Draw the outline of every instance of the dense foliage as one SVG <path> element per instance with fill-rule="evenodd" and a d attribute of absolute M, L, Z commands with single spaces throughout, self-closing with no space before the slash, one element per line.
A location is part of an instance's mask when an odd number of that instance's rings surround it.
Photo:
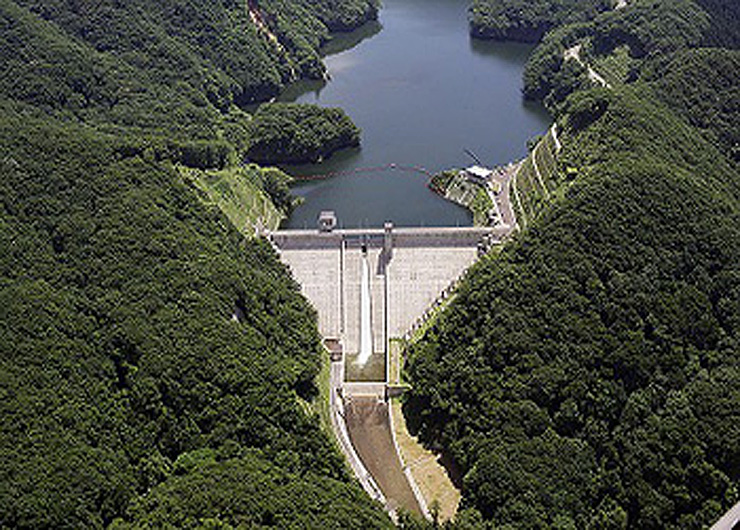
<path fill-rule="evenodd" d="M 464 281 L 457 296 L 420 341 L 411 347 L 406 373 L 413 387 L 404 406 L 409 422 L 426 442 L 448 453 L 463 470 L 463 511 L 455 528 L 700 528 L 708 526 L 740 498 L 740 393 L 735 383 L 740 377 L 740 174 L 737 165 L 737 88 L 740 84 L 736 50 L 700 48 L 714 42 L 733 42 L 731 34 L 722 39 L 717 10 L 733 11 L 728 2 L 636 0 L 621 10 L 600 15 L 593 21 L 562 26 L 549 33 L 530 59 L 525 78 L 529 97 L 544 98 L 560 124 L 563 149 L 559 156 L 561 187 L 549 207 L 504 251 L 479 263 Z M 595 88 L 587 76 L 587 66 L 609 56 L 628 65 L 627 83 Z M 575 45 L 581 45 L 581 61 L 563 58 Z"/>
<path fill-rule="evenodd" d="M 342 143 L 356 143 L 356 130 L 340 113 L 301 107 L 266 106 L 252 119 L 238 106 L 272 97 L 294 78 L 324 75 L 317 51 L 332 30 L 346 30 L 376 16 L 375 0 L 156 1 L 0 0 L 0 373 L 0 526 L 13 528 L 250 527 L 376 528 L 391 523 L 350 479 L 339 455 L 310 412 L 321 358 L 315 316 L 266 243 L 244 240 L 225 216 L 202 200 L 203 191 L 243 179 L 241 193 L 253 188 L 287 212 L 292 204 L 282 174 L 253 167 L 234 168 L 240 154 L 264 141 L 286 158 L 323 156 Z M 413 352 L 408 370 L 415 387 L 406 406 L 425 439 L 449 451 L 464 470 L 465 506 L 458 525 L 511 524 L 516 526 L 690 528 L 707 524 L 737 498 L 740 473 L 738 338 L 740 319 L 737 146 L 737 55 L 721 50 L 683 50 L 708 45 L 738 46 L 737 4 L 726 0 L 635 0 L 630 9 L 589 18 L 611 6 L 601 2 L 496 2 L 477 1 L 472 13 L 480 35 L 531 40 L 553 25 L 576 20 L 540 47 L 527 74 L 532 96 L 548 98 L 566 130 L 562 164 L 580 171 L 564 198 L 501 256 L 476 267 L 456 300 Z M 585 36 L 584 58 L 604 56 L 623 45 L 639 60 L 630 87 L 586 92 L 585 68 L 561 53 Z"/>
<path fill-rule="evenodd" d="M 552 108 L 562 101 L 571 93 L 579 89 L 588 88 L 590 84 L 587 78 L 586 69 L 582 64 L 574 60 L 564 60 L 565 50 L 574 46 L 591 33 L 591 26 L 587 24 L 574 24 L 558 28 L 547 34 L 540 45 L 535 48 L 527 62 L 524 74 L 524 96 L 530 99 L 542 100 L 548 108 Z"/>
<path fill-rule="evenodd" d="M 706 35 L 704 44 L 710 46 L 717 46 L 735 49 L 740 48 L 740 3 L 730 0 L 696 0 L 699 5 L 707 12 L 710 17 L 712 29 L 710 33 Z"/>
<path fill-rule="evenodd" d="M 239 458 L 219 459 L 207 450 L 187 454 L 188 460 L 181 465 L 176 461 L 172 478 L 152 490 L 131 506 L 129 521 L 117 521 L 110 529 L 115 530 L 146 527 L 153 528 L 172 527 L 180 529 L 211 528 L 301 528 L 362 530 L 381 526 L 378 511 L 371 508 L 364 497 L 365 493 L 318 474 L 299 475 L 282 461 L 280 468 L 250 452 Z"/>
<path fill-rule="evenodd" d="M 737 48 L 740 42 L 740 6 L 732 0 L 676 0 L 672 3 L 661 0 L 628 0 L 629 9 L 613 9 L 617 2 L 610 0 L 473 0 L 470 10 L 470 26 L 473 36 L 484 38 L 519 40 L 527 42 L 537 42 L 551 29 L 574 23 L 593 23 L 597 26 L 600 37 L 605 41 L 600 44 L 614 46 L 616 42 L 627 42 L 631 44 L 635 53 L 647 53 L 658 50 L 675 49 L 689 45 L 704 45 Z"/>
<path fill-rule="evenodd" d="M 733 65 L 726 50 L 716 49 L 709 53 L 715 56 L 713 60 L 703 57 L 692 61 L 692 54 L 682 56 L 690 62 L 683 65 L 678 57 L 670 64 L 676 52 L 688 53 L 689 49 L 703 47 L 723 39 L 735 42 L 732 32 L 725 32 L 726 20 L 721 17 L 728 11 L 734 17 L 735 33 L 740 25 L 740 14 L 732 14 L 731 2 L 699 2 L 695 0 L 681 0 L 670 2 L 663 0 L 633 0 L 627 8 L 606 12 L 587 22 L 561 26 L 546 35 L 541 45 L 536 48 L 526 66 L 524 94 L 527 98 L 542 100 L 552 111 L 573 91 L 590 86 L 584 66 L 576 61 L 565 59 L 565 51 L 577 44 L 582 44 L 582 60 L 589 62 L 596 62 L 613 54 L 621 47 L 626 49 L 631 60 L 627 68 L 627 81 L 635 81 L 644 75 L 653 79 L 672 70 L 671 80 L 664 82 L 661 88 L 666 94 L 681 90 L 678 85 L 685 81 L 701 79 L 713 87 L 704 89 L 695 85 L 691 88 L 707 95 L 717 89 L 723 102 L 728 98 L 727 90 L 715 82 L 726 83 L 726 78 L 733 74 L 711 73 L 706 71 L 715 67 L 726 73 Z M 725 107 L 734 105 L 731 101 L 718 110 L 722 112 L 736 112 Z M 709 77 L 705 80 L 698 76 L 699 72 L 709 73 Z M 690 96 L 697 104 L 698 97 Z M 708 102 L 700 102 L 699 106 L 705 106 Z M 676 86 L 667 86 L 668 81 Z M 699 70 L 690 71 L 691 66 Z"/>
<path fill-rule="evenodd" d="M 268 506 L 294 506 L 293 497 L 314 482 L 315 502 L 333 503 L 338 519 L 355 510 L 365 511 L 368 525 L 384 526 L 384 518 L 348 479 L 339 455 L 317 423 L 298 403 L 298 399 L 313 399 L 313 382 L 321 363 L 314 314 L 267 244 L 245 242 L 219 212 L 206 210 L 171 165 L 140 155 L 129 156 L 120 141 L 82 128 L 25 118 L 5 109 L 0 128 L 1 196 L 0 341 L 2 429 L 0 437 L 0 525 L 16 528 L 79 528 L 105 525 L 117 517 L 138 519 L 136 507 L 126 512 L 128 504 L 158 484 L 156 503 L 185 494 L 192 502 L 179 507 L 182 516 L 216 517 L 232 525 L 248 515 L 269 524 Z M 223 510 L 233 492 L 213 492 L 198 501 L 190 497 L 204 481 L 234 480 L 231 474 L 250 474 L 255 481 L 276 484 L 273 497 L 267 502 L 260 491 L 244 489 L 243 506 L 263 505 L 263 515 Z M 184 474 L 179 471 L 191 452 L 209 447 L 222 464 Z M 300 521 L 302 512 L 290 515 Z"/>
<path fill-rule="evenodd" d="M 740 50 L 730 50 L 711 48 L 705 48 L 696 50 L 688 50 L 675 55 L 669 62 L 661 62 L 644 75 L 655 87 L 655 91 L 663 101 L 672 106 L 688 119 L 690 123 L 701 130 L 711 134 L 711 138 L 735 161 L 740 162 L 740 75 Z"/>
<path fill-rule="evenodd" d="M 238 149 L 245 145 L 245 115 L 234 106 L 271 99 L 288 83 L 300 77 L 321 77 L 325 73 L 317 50 L 329 37 L 329 29 L 348 29 L 376 16 L 377 7 L 373 0 L 344 1 L 340 10 L 335 1 L 271 0 L 248 2 L 185 0 L 157 2 L 138 0 L 122 3 L 111 0 L 89 3 L 72 1 L 0 0 L 0 68 L 5 72 L 0 82 L 0 94 L 70 120 L 92 122 L 118 134 L 142 133 L 164 135 L 170 140 L 226 139 Z"/>
<path fill-rule="evenodd" d="M 312 411 L 318 408 L 315 381 L 323 358 L 313 312 L 268 244 L 244 238 L 229 221 L 247 224 L 262 215 L 268 222 L 293 206 L 284 173 L 238 163 L 249 142 L 251 117 L 238 106 L 274 96 L 286 83 L 299 77 L 324 75 L 317 48 L 329 38 L 329 29 L 347 29 L 375 15 L 374 1 L 276 0 L 244 3 L 200 0 L 100 2 L 0 0 L 0 329 L 0 528 L 88 528 L 174 525 L 178 527 L 285 527 L 288 520 L 297 527 L 388 528 L 390 521 L 350 478 L 339 454 Z"/>
<path fill-rule="evenodd" d="M 530 528 L 552 525 L 601 526 L 600 521 L 621 521 L 635 528 L 695 528 L 712 522 L 736 498 L 740 469 L 740 394 L 737 389 L 740 316 L 740 219 L 737 198 L 738 176 L 713 148 L 662 107 L 646 103 L 640 90 L 616 94 L 603 115 L 581 132 L 567 138 L 567 163 L 584 169 L 562 202 L 499 257 L 482 262 L 472 273 L 457 298 L 412 353 L 407 371 L 413 386 L 406 409 L 426 440 L 446 448 L 465 471 L 464 502 L 495 523 Z"/>
<path fill-rule="evenodd" d="M 631 53 L 636 56 L 660 53 L 666 53 L 680 49 L 701 45 L 705 33 L 710 30 L 710 20 L 706 12 L 693 0 L 676 0 L 669 2 L 662 0 L 638 0 L 627 9 L 616 10 L 604 14 L 595 22 L 594 47 L 597 52 L 609 51 L 622 44 L 629 45 Z"/>
<path fill-rule="evenodd" d="M 90 62 L 102 57 L 124 72 L 128 69 L 155 86 L 179 85 L 170 91 L 182 94 L 192 89 L 220 109 L 227 109 L 230 102 L 249 102 L 276 95 L 283 84 L 299 75 L 321 75 L 324 71 L 318 59 L 318 46 L 328 39 L 328 29 L 350 29 L 377 15 L 375 2 L 363 0 L 343 2 L 343 9 L 336 9 L 336 0 L 309 2 L 302 0 L 267 0 L 247 3 L 253 14 L 262 17 L 264 27 L 252 23 L 246 4 L 222 0 L 205 3 L 199 0 L 161 1 L 138 0 L 122 3 L 106 0 L 87 5 L 71 1 L 3 0 L 3 10 L 9 19 L 6 23 L 13 27 L 18 18 L 24 18 L 27 24 L 40 24 L 56 31 L 49 38 L 56 40 L 63 36 L 73 37 L 75 44 Z M 112 80 L 107 77 L 120 72 L 102 69 L 97 72 L 103 85 Z M 80 75 L 63 63 L 58 68 L 62 77 Z M 77 86 L 80 91 L 96 89 L 95 83 L 84 83 Z M 277 36 L 277 43 L 265 34 L 266 30 Z M 104 87 L 125 93 L 122 87 Z M 301 23 L 292 23 L 299 17 Z"/>
<path fill-rule="evenodd" d="M 592 20 L 597 13 L 606 11 L 612 7 L 612 0 L 474 0 L 470 9 L 470 23 L 472 35 L 480 38 L 516 40 L 526 42 L 538 42 L 549 29 L 564 24 Z"/>
<path fill-rule="evenodd" d="M 335 151 L 345 147 L 358 146 L 360 142 L 360 131 L 340 108 L 325 108 L 314 105 L 290 103 L 272 103 L 262 105 L 254 115 L 250 131 L 250 144 L 246 154 L 250 159 L 263 164 L 313 162 L 329 156 Z"/>

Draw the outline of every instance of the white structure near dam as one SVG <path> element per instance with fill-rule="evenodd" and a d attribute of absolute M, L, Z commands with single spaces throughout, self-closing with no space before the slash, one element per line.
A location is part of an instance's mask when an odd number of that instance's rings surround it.
<path fill-rule="evenodd" d="M 362 263 L 365 258 L 369 266 L 373 349 L 376 353 L 388 351 L 388 339 L 404 336 L 416 321 L 452 283 L 456 281 L 478 257 L 480 244 L 484 238 L 496 240 L 505 235 L 506 230 L 474 227 L 399 228 L 387 222 L 385 228 L 326 230 L 282 230 L 272 233 L 271 239 L 279 250 L 281 260 L 288 265 L 304 294 L 318 311 L 319 329 L 325 338 L 340 339 L 345 353 L 360 352 Z"/>
<path fill-rule="evenodd" d="M 496 229 L 471 227 L 397 228 L 389 222 L 377 229 L 335 229 L 336 220 L 331 212 L 321 212 L 318 230 L 281 230 L 270 235 L 271 240 L 318 314 L 319 330 L 332 346 L 330 402 L 332 423 L 337 438 L 354 473 L 369 495 L 383 503 L 392 515 L 400 507 L 430 517 L 426 504 L 408 469 L 404 469 L 398 453 L 388 406 L 388 366 L 390 339 L 406 335 L 442 294 L 475 262 L 482 248 L 499 241 L 511 232 L 508 226 Z M 354 371 L 355 375 L 350 382 L 347 374 Z"/>

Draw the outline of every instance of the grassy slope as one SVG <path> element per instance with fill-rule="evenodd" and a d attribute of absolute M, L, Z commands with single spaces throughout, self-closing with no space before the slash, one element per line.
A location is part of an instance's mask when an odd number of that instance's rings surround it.
<path fill-rule="evenodd" d="M 518 202 L 514 200 L 519 223 L 523 229 L 542 212 L 547 209 L 553 194 L 562 195 L 561 187 L 565 184 L 563 174 L 558 167 L 556 159 L 557 155 L 555 145 L 551 131 L 548 131 L 524 160 L 513 181 L 513 185 L 516 189 L 516 193 L 524 211 L 519 211 Z M 536 156 L 536 168 L 534 161 Z"/>
<path fill-rule="evenodd" d="M 276 230 L 286 215 L 275 206 L 266 193 L 262 190 L 259 175 L 260 170 L 257 166 L 248 167 L 230 168 L 222 170 L 201 170 L 180 165 L 179 170 L 186 178 L 191 179 L 203 195 L 203 201 L 220 209 L 228 218 L 231 223 L 246 237 L 252 237 L 263 229 Z"/>

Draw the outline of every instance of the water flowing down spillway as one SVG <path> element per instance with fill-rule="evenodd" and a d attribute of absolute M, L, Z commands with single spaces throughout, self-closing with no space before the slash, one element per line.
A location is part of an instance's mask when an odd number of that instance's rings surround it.
<path fill-rule="evenodd" d="M 373 351 L 373 344 L 371 320 L 371 303 L 370 280 L 370 268 L 366 254 L 364 255 L 362 261 L 362 267 L 360 297 L 360 351 L 357 360 L 357 365 L 364 366 L 372 355 Z"/>

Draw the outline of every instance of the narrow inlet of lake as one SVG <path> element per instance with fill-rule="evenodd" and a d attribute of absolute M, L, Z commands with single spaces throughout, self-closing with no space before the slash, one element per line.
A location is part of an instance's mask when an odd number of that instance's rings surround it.
<path fill-rule="evenodd" d="M 475 163 L 465 150 L 473 151 L 487 167 L 521 159 L 526 153 L 526 140 L 547 130 L 550 119 L 542 106 L 525 102 L 521 96 L 523 70 L 532 46 L 509 43 L 483 42 L 469 38 L 467 20 L 468 0 L 384 0 L 379 23 L 371 23 L 351 33 L 337 36 L 327 47 L 325 61 L 332 79 L 328 82 L 300 83 L 290 88 L 280 99 L 343 108 L 362 131 L 362 146 L 358 149 L 341 151 L 322 163 L 284 168 L 293 175 L 337 174 L 331 179 L 298 184 L 293 192 L 305 199 L 286 224 L 293 228 L 314 228 L 320 210 L 334 210 L 343 227 L 380 227 L 386 219 L 403 226 L 462 226 L 472 224 L 470 213 L 430 192 L 425 174 L 407 168 L 418 167 L 433 172 Z"/>

